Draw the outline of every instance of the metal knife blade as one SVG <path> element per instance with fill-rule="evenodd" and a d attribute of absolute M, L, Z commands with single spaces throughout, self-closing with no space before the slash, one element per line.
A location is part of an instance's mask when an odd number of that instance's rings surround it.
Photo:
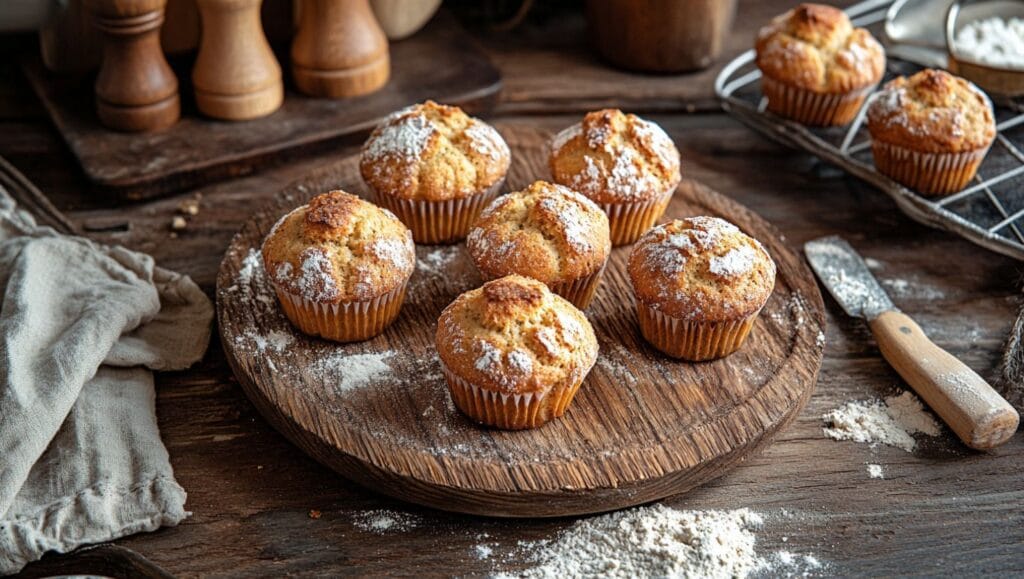
<path fill-rule="evenodd" d="M 845 240 L 838 236 L 829 236 L 807 242 L 804 246 L 805 254 L 813 269 L 823 284 L 841 306 L 850 316 L 864 318 L 870 321 L 883 312 L 897 310 L 888 295 L 871 273 L 863 259 Z"/>

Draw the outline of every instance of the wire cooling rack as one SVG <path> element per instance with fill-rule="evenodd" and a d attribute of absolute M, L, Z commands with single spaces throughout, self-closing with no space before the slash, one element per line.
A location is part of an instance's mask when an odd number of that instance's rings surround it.
<path fill-rule="evenodd" d="M 869 98 L 849 127 L 812 128 L 779 117 L 765 110 L 766 101 L 760 90 L 760 73 L 754 64 L 755 52 L 751 49 L 730 62 L 716 78 L 715 89 L 724 109 L 749 126 L 784 144 L 805 150 L 874 185 L 894 199 L 902 211 L 917 222 L 956 233 L 985 248 L 1024 261 L 1024 123 L 1024 103 L 1017 101 L 996 101 L 997 136 L 972 185 L 960 192 L 943 198 L 926 198 L 906 188 L 878 172 L 872 162 L 869 137 L 863 124 Z M 868 28 L 878 38 L 883 38 L 882 29 L 892 0 L 867 0 L 845 10 L 855 25 Z M 911 74 L 921 67 L 912 63 L 889 59 L 885 81 L 897 75 Z"/>

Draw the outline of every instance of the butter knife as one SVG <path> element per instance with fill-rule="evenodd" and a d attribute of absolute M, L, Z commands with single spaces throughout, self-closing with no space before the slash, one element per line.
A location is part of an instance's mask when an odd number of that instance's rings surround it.
<path fill-rule="evenodd" d="M 1009 440 L 1017 429 L 1020 420 L 1017 411 L 979 375 L 958 359 L 932 342 L 911 318 L 897 309 L 872 274 L 859 254 L 844 240 L 836 235 L 807 242 L 804 247 L 806 256 L 819 279 L 848 315 L 865 319 L 877 341 L 883 356 L 918 394 L 969 447 L 982 450 L 991 449 Z"/>

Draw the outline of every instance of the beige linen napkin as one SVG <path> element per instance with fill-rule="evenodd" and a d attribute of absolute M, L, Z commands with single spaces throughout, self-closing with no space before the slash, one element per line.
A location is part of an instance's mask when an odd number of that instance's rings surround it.
<path fill-rule="evenodd" d="M 189 278 L 155 266 L 151 257 L 118 247 L 105 247 L 82 238 L 60 235 L 50 228 L 38 226 L 0 187 L 0 475 L 0 574 L 16 572 L 48 551 L 67 552 L 79 546 L 178 523 L 185 518 L 185 491 L 177 484 L 155 420 L 153 370 L 182 370 L 202 358 L 209 342 L 213 309 L 209 300 Z"/>

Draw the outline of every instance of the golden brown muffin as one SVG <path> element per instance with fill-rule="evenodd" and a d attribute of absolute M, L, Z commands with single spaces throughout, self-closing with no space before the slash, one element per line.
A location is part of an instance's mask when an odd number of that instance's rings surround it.
<path fill-rule="evenodd" d="M 343 191 L 332 191 L 320 195 L 281 218 L 265 239 L 262 249 L 263 260 L 284 311 L 291 321 L 305 333 L 339 341 L 358 341 L 377 335 L 396 318 L 403 301 L 406 285 L 415 267 L 415 249 L 410 231 L 390 212 Z"/>
<path fill-rule="evenodd" d="M 925 69 L 909 77 L 899 77 L 889 82 L 873 99 L 868 109 L 867 124 L 872 140 L 872 150 L 877 169 L 903 185 L 927 195 L 943 195 L 960 191 L 970 182 L 995 138 L 996 132 L 993 109 L 988 97 L 970 82 L 940 70 Z"/>
<path fill-rule="evenodd" d="M 756 63 L 763 76 L 762 85 L 770 111 L 806 124 L 817 125 L 845 125 L 853 119 L 869 93 L 882 79 L 885 68 L 885 51 L 866 29 L 853 27 L 847 15 L 841 9 L 819 4 L 803 4 L 773 19 L 771 23 L 760 30 L 756 42 Z"/>
<path fill-rule="evenodd" d="M 679 153 L 673 142 L 658 125 L 614 108 L 587 113 L 581 122 L 562 131 L 552 139 L 549 165 L 554 181 L 579 192 L 599 204 L 609 218 L 613 246 L 632 243 L 661 217 L 681 179 Z"/>
<path fill-rule="evenodd" d="M 438 322 L 436 344 L 452 398 L 459 409 L 477 422 L 505 429 L 520 429 L 537 427 L 563 414 L 597 359 L 598 344 L 590 323 L 579 310 L 538 281 L 520 276 L 512 275 L 485 283 L 482 287 L 462 294 L 443 311 Z"/>
<path fill-rule="evenodd" d="M 650 230 L 634 247 L 629 257 L 628 271 L 637 300 L 638 314 L 642 333 L 651 344 L 670 356 L 699 361 L 722 357 L 738 349 L 749 332 L 757 315 L 773 292 L 776 270 L 775 264 L 763 246 L 730 223 L 719 218 L 702 216 L 672 221 Z"/>
<path fill-rule="evenodd" d="M 512 274 L 527 276 L 547 284 L 550 289 L 582 309 L 588 305 L 597 286 L 611 249 L 608 220 L 604 212 L 592 201 L 565 187 L 537 180 L 524 190 L 502 196 L 485 209 L 467 238 L 467 250 L 485 279 L 493 279 Z"/>
<path fill-rule="evenodd" d="M 510 163 L 510 152 L 506 143 L 493 127 L 465 114 L 459 107 L 440 105 L 430 100 L 393 113 L 377 127 L 364 145 L 360 160 L 360 169 L 363 179 L 376 194 L 379 202 L 393 211 L 410 227 L 417 242 L 424 243 L 450 242 L 463 238 L 482 208 L 498 193 Z"/>

